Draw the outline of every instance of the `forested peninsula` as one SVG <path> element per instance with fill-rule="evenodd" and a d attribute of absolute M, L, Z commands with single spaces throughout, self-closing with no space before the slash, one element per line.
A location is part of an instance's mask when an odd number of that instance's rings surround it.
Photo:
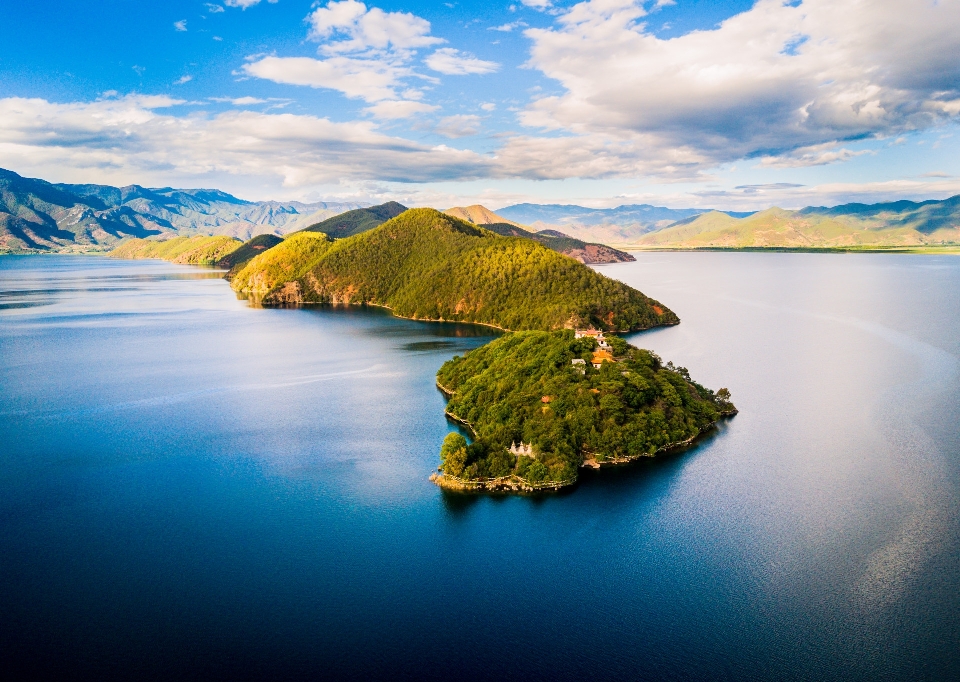
<path fill-rule="evenodd" d="M 432 479 L 442 487 L 463 490 L 529 491 L 560 488 L 575 483 L 581 468 L 621 464 L 688 444 L 722 418 L 737 413 L 727 389 L 713 391 L 694 381 L 685 368 L 664 364 L 656 354 L 629 345 L 622 338 L 585 335 L 578 339 L 571 329 L 551 332 L 520 332 L 507 335 L 444 364 L 437 374 L 438 387 L 449 397 L 447 415 L 468 429 L 474 441 L 470 444 L 458 433 L 450 433 L 442 445 L 439 472 Z"/>
<path fill-rule="evenodd" d="M 250 261 L 233 279 L 233 288 L 264 305 L 317 303 L 378 305 L 391 309 L 396 315 L 413 319 L 480 323 L 511 331 L 586 326 L 612 331 L 631 331 L 680 322 L 674 313 L 662 304 L 530 239 L 502 236 L 484 228 L 431 209 L 410 209 L 372 230 L 336 241 L 321 233 L 298 233 Z"/>
<path fill-rule="evenodd" d="M 690 443 L 721 418 L 736 413 L 726 388 L 714 392 L 693 381 L 687 371 L 605 333 L 633 331 L 680 322 L 675 314 L 659 302 L 529 238 L 506 235 L 432 209 L 408 209 L 370 229 L 369 224 L 380 217 L 365 209 L 287 236 L 262 235 L 244 243 L 229 237 L 197 237 L 166 240 L 132 239 L 110 254 L 121 258 L 162 258 L 176 262 L 223 267 L 234 290 L 259 305 L 354 304 L 388 307 L 395 315 L 426 321 L 457 321 L 489 325 L 508 332 L 489 344 L 446 362 L 437 374 L 437 385 L 448 397 L 447 416 L 465 427 L 472 440 L 454 432 L 443 442 L 439 471 L 430 478 L 445 489 L 524 491 L 553 490 L 576 483 L 580 469 L 629 462 Z M 387 212 L 398 212 L 399 205 L 385 207 Z M 320 231 L 324 226 L 342 238 Z"/>

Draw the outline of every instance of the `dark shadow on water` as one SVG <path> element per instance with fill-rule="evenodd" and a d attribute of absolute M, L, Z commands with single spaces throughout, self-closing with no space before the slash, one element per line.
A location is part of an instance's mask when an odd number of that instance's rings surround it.
<path fill-rule="evenodd" d="M 456 491 L 442 490 L 441 497 L 446 511 L 453 518 L 462 520 L 475 507 L 482 502 L 499 504 L 513 497 L 522 497 L 530 504 L 541 507 L 554 502 L 566 504 L 572 501 L 593 505 L 593 500 L 601 500 L 605 508 L 612 510 L 622 505 L 630 506 L 635 503 L 638 497 L 645 497 L 649 503 L 667 494 L 673 482 L 688 463 L 703 452 L 728 428 L 724 419 L 690 445 L 663 453 L 655 457 L 641 459 L 631 463 L 597 470 L 591 469 L 581 469 L 577 484 L 555 491 L 519 494 L 499 491 Z M 458 431 L 468 436 L 462 428 L 458 427 Z"/>
<path fill-rule="evenodd" d="M 483 339 L 491 340 L 503 334 L 499 330 L 487 326 L 467 323 L 414 320 L 396 316 L 389 310 L 383 307 L 367 305 L 348 305 L 314 304 L 305 305 L 291 304 L 280 306 L 269 306 L 270 309 L 297 309 L 323 316 L 334 316 L 341 319 L 358 319 L 368 323 L 362 328 L 361 333 L 375 337 L 394 336 L 406 337 L 413 336 L 431 336 L 445 338 Z M 253 300 L 238 294 L 239 300 L 249 300 L 251 307 L 260 307 Z M 414 348 L 406 350 L 435 350 L 431 348 Z M 383 320 L 383 324 L 368 324 L 379 320 Z"/>
<path fill-rule="evenodd" d="M 397 347 L 401 350 L 411 352 L 427 352 L 459 349 L 463 346 L 454 342 L 446 341 L 425 341 L 421 342 L 410 342 Z"/>
<path fill-rule="evenodd" d="M 589 488 L 597 490 L 605 501 L 615 503 L 620 499 L 632 500 L 639 494 L 651 492 L 653 487 L 662 484 L 665 478 L 671 478 L 677 475 L 686 465 L 709 449 L 715 440 L 723 436 L 728 427 L 728 419 L 723 419 L 689 445 L 665 452 L 653 457 L 643 458 L 627 464 L 596 470 L 589 469 L 581 471 L 579 483 L 584 489 Z"/>

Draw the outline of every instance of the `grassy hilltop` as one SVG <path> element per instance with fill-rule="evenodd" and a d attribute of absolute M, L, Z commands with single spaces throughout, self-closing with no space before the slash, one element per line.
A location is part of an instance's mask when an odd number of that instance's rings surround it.
<path fill-rule="evenodd" d="M 656 354 L 630 346 L 620 338 L 609 338 L 616 360 L 594 369 L 590 361 L 597 342 L 589 338 L 575 339 L 572 330 L 552 332 L 520 332 L 507 335 L 444 364 L 438 373 L 438 385 L 450 394 L 447 414 L 470 427 L 475 440 L 469 446 L 460 434 L 450 434 L 441 451 L 441 484 L 456 487 L 501 487 L 514 490 L 572 484 L 585 461 L 595 465 L 628 461 L 689 442 L 723 416 L 736 412 L 725 389 L 714 392 L 693 381 L 685 369 L 662 364 Z M 532 447 L 529 454 L 516 454 L 507 448 L 522 443 Z M 576 357 L 587 360 L 582 365 L 571 364 Z"/>
<path fill-rule="evenodd" d="M 129 239 L 124 241 L 107 255 L 115 258 L 130 259 L 161 259 L 180 264 L 203 265 L 215 265 L 222 259 L 235 252 L 243 246 L 243 242 L 233 237 L 221 236 L 197 236 L 195 237 L 177 237 L 161 241 L 150 239 Z"/>
<path fill-rule="evenodd" d="M 370 231 L 336 241 L 303 232 L 251 260 L 232 281 L 235 290 L 257 297 L 266 305 L 294 303 L 360 303 L 387 306 L 397 315 L 419 319 L 450 320 L 488 324 L 507 329 L 556 329 L 574 325 L 595 325 L 606 330 L 632 330 L 679 322 L 674 313 L 631 287 L 606 277 L 529 239 L 501 236 L 483 228 L 431 209 L 411 209 Z"/>

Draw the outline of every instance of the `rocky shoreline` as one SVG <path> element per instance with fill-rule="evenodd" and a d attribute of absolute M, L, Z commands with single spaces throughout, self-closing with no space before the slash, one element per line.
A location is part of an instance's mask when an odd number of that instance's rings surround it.
<path fill-rule="evenodd" d="M 566 481 L 553 481 L 537 484 L 515 475 L 489 479 L 468 480 L 455 477 L 437 471 L 430 475 L 429 480 L 444 489 L 457 492 L 513 492 L 520 493 L 553 492 L 575 485 L 579 478 Z M 685 440 L 664 445 L 651 454 L 643 454 L 632 456 L 606 459 L 599 461 L 592 457 L 585 459 L 579 468 L 598 470 L 625 466 L 643 459 L 647 459 L 689 446 L 715 428 L 721 419 L 733 418 L 739 411 L 734 409 L 722 413 L 717 421 L 710 423 L 693 436 Z M 447 417 L 465 426 L 473 434 L 472 424 L 449 412 L 445 412 Z M 438 383 L 437 387 L 448 396 L 453 393 Z"/>

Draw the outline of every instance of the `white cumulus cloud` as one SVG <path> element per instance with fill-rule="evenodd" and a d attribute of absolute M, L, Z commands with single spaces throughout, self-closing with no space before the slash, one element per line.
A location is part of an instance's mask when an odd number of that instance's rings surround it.
<path fill-rule="evenodd" d="M 474 135 L 478 133 L 480 129 L 480 117 L 476 115 L 452 115 L 441 119 L 439 123 L 434 129 L 435 132 L 446 137 L 455 139 Z"/>
<path fill-rule="evenodd" d="M 426 58 L 424 62 L 432 70 L 448 75 L 489 74 L 498 70 L 500 65 L 495 62 L 481 60 L 469 55 L 465 54 L 454 48 L 440 48 Z"/>
<path fill-rule="evenodd" d="M 369 102 L 397 98 L 396 87 L 413 72 L 407 67 L 392 61 L 343 57 L 333 57 L 322 60 L 306 57 L 283 57 L 267 56 L 244 65 L 243 69 L 247 74 L 281 83 L 338 90 L 348 97 L 362 99 Z"/>
<path fill-rule="evenodd" d="M 418 114 L 429 113 L 438 110 L 438 106 L 416 101 L 404 100 L 383 100 L 365 108 L 364 111 L 379 119 L 406 119 Z"/>
<path fill-rule="evenodd" d="M 361 99 L 372 104 L 365 111 L 379 118 L 404 118 L 438 108 L 418 102 L 424 96 L 421 90 L 409 87 L 408 81 L 413 78 L 435 82 L 435 78 L 417 74 L 411 64 L 418 49 L 444 43 L 443 39 L 431 36 L 429 22 L 410 13 L 400 12 L 386 12 L 378 8 L 370 8 L 357 0 L 333 0 L 317 8 L 306 18 L 310 26 L 308 38 L 319 43 L 318 51 L 322 58 L 269 56 L 252 58 L 242 69 L 247 74 L 281 83 L 333 89 L 351 98 Z"/>
<path fill-rule="evenodd" d="M 320 49 L 323 53 L 332 54 L 370 50 L 400 50 L 421 48 L 445 42 L 441 39 L 430 35 L 430 23 L 424 19 L 410 13 L 398 12 L 385 12 L 378 8 L 367 9 L 365 4 L 356 0 L 330 1 L 326 6 L 317 8 L 308 18 L 311 27 L 309 35 L 311 39 L 324 42 Z"/>
<path fill-rule="evenodd" d="M 643 3 L 632 0 L 587 0 L 562 13 L 554 28 L 525 30 L 532 43 L 530 64 L 563 86 L 563 94 L 537 99 L 522 115 L 523 123 L 590 139 L 586 145 L 622 159 L 623 172 L 633 172 L 642 158 L 659 158 L 662 163 L 678 155 L 689 161 L 691 170 L 745 157 L 762 157 L 767 165 L 805 165 L 841 161 L 852 154 L 839 147 L 846 141 L 897 134 L 926 128 L 957 116 L 960 106 L 960 1 L 918 2 L 907 0 L 846 1 L 816 0 L 788 4 L 782 0 L 760 0 L 749 10 L 724 21 L 715 29 L 694 31 L 679 37 L 662 40 L 646 30 Z"/>

